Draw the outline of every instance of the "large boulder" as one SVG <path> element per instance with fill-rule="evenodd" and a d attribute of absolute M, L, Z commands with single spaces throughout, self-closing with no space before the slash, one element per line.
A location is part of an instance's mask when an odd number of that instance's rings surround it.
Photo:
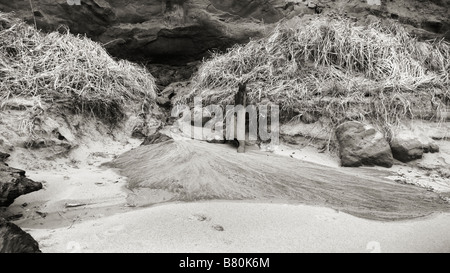
<path fill-rule="evenodd" d="M 39 247 L 37 242 L 33 239 L 31 235 L 23 231 L 21 228 L 14 224 L 9 222 L 2 218 L 0 218 L 0 253 L 40 253 Z"/>
<path fill-rule="evenodd" d="M 402 130 L 395 135 L 390 144 L 394 158 L 405 163 L 414 160 L 422 158 L 424 153 L 432 153 L 439 152 L 439 147 L 431 138 L 424 136 L 418 136 L 413 132 L 409 130 Z"/>
<path fill-rule="evenodd" d="M 10 167 L 3 163 L 0 163 L 0 206 L 8 206 L 13 203 L 16 198 L 22 195 L 36 191 L 42 189 L 42 184 L 34 181 L 25 177 L 25 171 L 13 168 Z"/>
<path fill-rule="evenodd" d="M 378 131 L 372 126 L 355 121 L 350 121 L 339 125 L 336 129 L 336 135 L 339 145 L 339 149 L 341 161 L 341 165 L 347 167 L 356 167 L 365 165 L 370 166 L 376 165 L 380 166 L 389 167 L 393 166 L 393 156 L 389 144 L 382 133 Z"/>

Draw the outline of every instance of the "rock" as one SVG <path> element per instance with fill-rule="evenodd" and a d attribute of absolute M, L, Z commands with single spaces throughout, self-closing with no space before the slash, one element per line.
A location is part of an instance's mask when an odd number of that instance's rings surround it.
<path fill-rule="evenodd" d="M 191 124 L 193 126 L 200 127 L 204 127 L 206 123 L 212 119 L 211 114 L 210 112 L 203 108 L 197 108 L 195 107 L 191 110 L 193 110 Z"/>
<path fill-rule="evenodd" d="M 0 152 L 0 163 L 5 161 L 10 155 L 6 153 Z"/>
<path fill-rule="evenodd" d="M 423 147 L 424 151 L 424 153 L 438 153 L 440 150 L 439 146 L 435 143 L 429 143 L 428 145 Z"/>
<path fill-rule="evenodd" d="M 217 144 L 225 144 L 226 142 L 226 140 L 224 139 L 220 139 L 212 138 L 214 139 L 209 139 L 205 140 L 208 142 L 206 143 Z"/>
<path fill-rule="evenodd" d="M 404 162 L 408 162 L 413 160 L 422 158 L 424 151 L 421 142 L 416 139 L 400 138 L 396 138 L 391 141 L 391 147 L 394 158 L 400 161 Z"/>
<path fill-rule="evenodd" d="M 40 253 L 39 246 L 37 242 L 33 239 L 31 235 L 23 231 L 21 228 L 14 224 L 9 222 L 2 218 L 0 218 L 0 253 Z"/>
<path fill-rule="evenodd" d="M 310 9 L 307 5 L 294 5 L 292 8 L 292 9 L 286 16 L 287 19 L 290 19 L 296 16 L 300 16 L 300 17 L 306 14 L 313 14 L 315 13 L 314 9 Z"/>
<path fill-rule="evenodd" d="M 165 97 L 158 96 L 156 99 L 156 103 L 160 106 L 168 108 L 170 107 L 171 103 L 170 99 L 169 99 Z"/>
<path fill-rule="evenodd" d="M 25 177 L 25 171 L 9 167 L 6 165 L 0 163 L 0 206 L 8 206 L 13 203 L 16 198 L 22 195 L 36 191 L 42 189 L 42 184 L 34 181 Z"/>
<path fill-rule="evenodd" d="M 0 150 L 3 151 L 3 154 L 11 152 L 13 152 L 15 148 L 13 144 L 11 144 L 9 140 L 11 140 L 9 133 L 5 132 L 5 130 L 2 130 L 2 134 L 0 134 Z M 6 135 L 6 138 L 2 135 Z M 17 139 L 15 136 L 14 139 Z M 0 162 L 2 162 L 1 159 Z"/>
<path fill-rule="evenodd" d="M 336 135 L 339 146 L 341 165 L 345 167 L 356 167 L 366 165 L 371 166 L 375 165 L 387 167 L 391 167 L 393 164 L 393 156 L 389 144 L 382 134 L 373 127 L 356 121 L 350 121 L 339 125 L 336 129 Z"/>
<path fill-rule="evenodd" d="M 132 137 L 137 138 L 144 138 L 150 135 L 152 135 L 156 133 L 162 125 L 162 118 L 158 118 L 156 111 L 152 110 L 151 111 L 152 115 L 142 115 L 130 117 L 129 123 L 131 127 Z"/>
<path fill-rule="evenodd" d="M 109 52 L 116 57 L 134 60 L 151 60 L 151 63 L 183 64 L 206 57 L 211 50 L 223 50 L 237 43 L 247 42 L 251 36 L 255 38 L 264 34 L 267 26 L 290 16 L 301 15 L 315 11 L 319 13 L 322 8 L 318 1 L 304 1 L 307 11 L 292 10 L 301 2 L 296 0 L 294 5 L 286 5 L 286 0 L 188 0 L 171 1 L 167 0 L 128 0 L 125 5 L 122 0 L 80 0 L 81 5 L 69 5 L 66 0 L 42 0 L 33 2 L 33 12 L 30 12 L 30 1 L 3 1 L 0 5 L 2 12 L 14 12 L 21 18 L 45 31 L 54 31 L 61 25 L 67 25 L 73 34 L 85 34 L 90 38 L 105 45 Z M 448 1 L 439 1 L 439 4 L 426 5 L 424 13 L 412 12 L 406 14 L 402 21 L 407 24 L 413 21 L 419 21 L 418 27 L 423 27 L 427 32 L 450 38 L 450 23 L 447 11 L 449 6 Z M 351 15 L 363 17 L 375 12 L 349 2 L 337 0 L 326 3 L 332 9 L 346 11 Z M 399 11 L 397 5 L 379 5 L 381 0 L 365 0 L 371 9 L 384 9 L 386 13 L 376 13 L 379 18 Z M 427 14 L 433 14 L 432 21 Z M 357 8 L 363 11 L 358 12 Z"/>
<path fill-rule="evenodd" d="M 87 34 L 92 39 L 105 45 L 109 52 L 118 57 L 136 60 L 150 60 L 154 63 L 183 62 L 198 60 L 207 55 L 210 49 L 224 49 L 237 42 L 246 42 L 249 38 L 263 34 L 263 28 L 259 29 L 252 24 L 254 20 L 261 20 L 262 24 L 278 22 L 283 16 L 283 12 L 273 6 L 285 0 L 266 1 L 262 0 L 234 0 L 230 1 L 208 0 L 179 0 L 175 1 L 165 0 L 131 0 L 124 4 L 123 0 L 80 0 L 81 5 L 69 5 L 66 0 L 42 0 L 33 2 L 34 17 L 30 10 L 29 2 L 16 1 L 0 4 L 0 10 L 5 12 L 14 11 L 20 17 L 33 25 L 35 19 L 37 26 L 45 31 L 55 30 L 61 25 L 67 25 L 73 33 Z"/>
<path fill-rule="evenodd" d="M 163 94 L 167 94 L 165 89 L 170 86 L 177 88 L 177 86 L 182 86 L 184 82 L 189 82 L 193 74 L 197 71 L 199 66 L 201 65 L 201 61 L 197 61 L 193 62 L 190 62 L 186 64 L 178 65 L 169 65 L 149 63 L 146 66 L 151 74 L 155 77 L 156 84 L 160 90 L 164 90 L 159 95 L 166 96 Z"/>
<path fill-rule="evenodd" d="M 316 4 L 312 2 L 308 2 L 307 5 L 307 7 L 311 9 L 314 9 L 318 6 Z"/>
<path fill-rule="evenodd" d="M 403 129 L 398 132 L 396 132 L 394 137 L 390 144 L 394 158 L 403 162 L 408 162 L 413 160 L 422 158 L 424 153 L 434 153 L 439 152 L 439 146 L 429 137 L 407 129 Z"/>
<path fill-rule="evenodd" d="M 172 140 L 172 138 L 166 135 L 159 132 L 156 133 L 145 138 L 144 142 L 140 145 L 142 146 L 154 144 L 160 143 Z"/>
<path fill-rule="evenodd" d="M 139 117 L 135 120 L 135 124 L 133 125 L 132 132 L 131 136 L 134 138 L 145 138 L 148 134 L 149 136 L 149 130 L 148 125 L 144 118 Z"/>

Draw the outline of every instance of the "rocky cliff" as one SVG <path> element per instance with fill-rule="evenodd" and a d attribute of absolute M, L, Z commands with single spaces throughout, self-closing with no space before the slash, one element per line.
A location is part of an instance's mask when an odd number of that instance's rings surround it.
<path fill-rule="evenodd" d="M 14 202 L 14 199 L 21 195 L 42 189 L 42 184 L 39 182 L 35 182 L 25 177 L 25 171 L 24 171 L 10 167 L 4 162 L 10 155 L 6 153 L 0 152 L 0 208 L 3 207 L 8 206 Z M 0 253 L 35 253 L 40 252 L 37 242 L 30 235 L 14 224 L 9 222 L 2 218 L 4 210 L 0 211 Z"/>
<path fill-rule="evenodd" d="M 32 1 L 32 8 L 28 1 L 1 1 L 0 10 L 5 11 L 14 11 L 22 18 L 31 23 L 35 20 L 38 27 L 47 31 L 54 30 L 61 25 L 67 25 L 72 32 L 86 34 L 93 39 L 102 43 L 108 48 L 113 55 L 127 59 L 149 60 L 162 63 L 171 62 L 179 63 L 197 59 L 212 49 L 223 49 L 237 42 L 244 42 L 250 37 L 259 35 L 263 29 L 259 22 L 263 20 L 269 23 L 275 22 L 283 18 L 283 13 L 274 7 L 282 1 L 247 0 L 243 1 L 171 0 L 159 0 L 145 1 L 133 0 L 129 1 L 115 0 L 82 0 L 78 1 L 56 0 Z"/>
<path fill-rule="evenodd" d="M 234 44 L 248 41 L 250 37 L 257 37 L 263 34 L 269 25 L 283 19 L 314 13 L 340 13 L 358 20 L 366 17 L 371 14 L 380 17 L 392 18 L 411 26 L 412 31 L 424 38 L 445 37 L 450 38 L 449 27 L 449 0 L 389 0 L 352 0 L 346 1 L 338 0 L 322 1 L 290 0 L 146 0 L 48 0 L 14 1 L 0 0 L 0 10 L 7 12 L 14 11 L 20 17 L 46 31 L 58 29 L 62 25 L 68 26 L 73 33 L 85 34 L 104 45 L 112 55 L 133 60 L 170 64 L 183 64 L 206 57 L 210 50 L 222 50 Z"/>

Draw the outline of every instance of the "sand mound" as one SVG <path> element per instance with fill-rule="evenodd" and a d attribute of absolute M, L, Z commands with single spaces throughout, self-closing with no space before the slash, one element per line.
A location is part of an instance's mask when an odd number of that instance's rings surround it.
<path fill-rule="evenodd" d="M 141 146 L 120 156 L 112 162 L 112 166 L 119 168 L 122 174 L 128 177 L 130 187 L 139 195 L 141 206 L 171 201 L 191 201 L 217 199 L 226 200 L 246 200 L 296 202 L 330 207 L 363 217 L 388 220 L 417 217 L 440 211 L 448 211 L 450 207 L 439 195 L 420 188 L 397 184 L 384 178 L 386 172 L 358 169 L 341 169 L 318 165 L 257 150 L 250 150 L 243 154 L 237 154 L 235 148 L 224 144 L 213 145 L 198 141 L 175 136 L 175 140 L 147 146 Z"/>

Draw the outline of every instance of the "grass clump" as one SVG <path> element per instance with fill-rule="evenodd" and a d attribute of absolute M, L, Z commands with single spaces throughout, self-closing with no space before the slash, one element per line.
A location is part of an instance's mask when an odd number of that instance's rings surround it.
<path fill-rule="evenodd" d="M 101 45 L 83 36 L 74 36 L 66 29 L 61 29 L 57 32 L 45 34 L 17 19 L 11 14 L 0 12 L 0 98 L 1 106 L 10 99 L 17 98 L 28 98 L 39 103 L 49 103 L 62 110 L 69 110 L 95 117 L 110 123 L 116 123 L 123 118 L 125 109 L 135 109 L 144 102 L 152 102 L 155 98 L 155 81 L 151 74 L 144 68 L 124 60 L 115 61 Z"/>
<path fill-rule="evenodd" d="M 287 119 L 307 113 L 327 117 L 334 126 L 346 120 L 359 120 L 370 119 L 387 128 L 404 118 L 413 118 L 422 115 L 425 108 L 436 109 L 443 106 L 442 101 L 450 98 L 449 84 L 450 46 L 448 42 L 442 41 L 421 42 L 411 36 L 398 23 L 376 21 L 366 25 L 359 25 L 344 18 L 333 18 L 317 16 L 308 21 L 299 19 L 282 23 L 269 35 L 262 39 L 252 41 L 245 45 L 236 45 L 224 54 L 215 53 L 209 60 L 204 62 L 193 79 L 193 90 L 186 98 L 187 102 L 195 96 L 201 96 L 206 103 L 225 104 L 232 104 L 239 83 L 247 82 L 250 101 L 254 104 L 276 104 L 280 106 L 282 118 Z"/>

